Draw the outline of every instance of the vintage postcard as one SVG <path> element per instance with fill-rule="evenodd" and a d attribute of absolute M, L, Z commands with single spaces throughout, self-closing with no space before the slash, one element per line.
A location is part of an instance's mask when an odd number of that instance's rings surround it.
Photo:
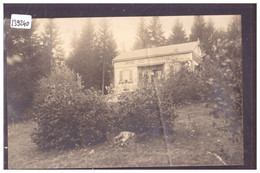
<path fill-rule="evenodd" d="M 254 139 L 245 140 L 245 118 L 254 118 L 254 114 L 244 114 L 246 109 L 244 95 L 246 87 L 243 68 L 244 57 L 243 46 L 243 14 L 222 14 L 183 14 L 155 15 L 109 16 L 67 16 L 37 17 L 30 13 L 8 16 L 4 19 L 5 81 L 5 169 L 99 168 L 187 168 L 191 167 L 208 168 L 244 168 L 248 163 L 248 155 L 244 148 Z M 123 6 L 112 6 L 98 5 L 89 9 L 105 8 L 129 10 Z M 11 5 L 6 5 L 6 14 L 14 13 Z M 29 7 L 42 9 L 43 5 Z M 50 9 L 62 9 L 49 5 Z M 84 3 L 83 8 L 88 9 L 88 5 Z M 167 10 L 167 6 L 162 6 Z"/>

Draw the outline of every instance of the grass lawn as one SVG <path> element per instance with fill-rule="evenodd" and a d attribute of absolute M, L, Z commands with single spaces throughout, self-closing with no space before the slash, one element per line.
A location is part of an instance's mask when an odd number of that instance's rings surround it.
<path fill-rule="evenodd" d="M 210 108 L 205 108 L 204 104 L 192 104 L 178 108 L 177 112 L 180 117 L 176 119 L 175 132 L 166 142 L 164 138 L 147 139 L 149 140 L 136 143 L 131 143 L 125 146 L 120 147 L 109 141 L 94 147 L 77 148 L 70 151 L 60 151 L 40 152 L 30 139 L 30 134 L 35 126 L 35 124 L 29 121 L 22 123 L 13 124 L 8 126 L 8 169 L 33 169 L 56 168 L 101 168 L 124 167 L 157 167 L 180 166 L 208 166 L 243 165 L 243 144 L 242 140 L 237 143 L 233 143 L 227 139 L 227 135 L 219 131 L 212 127 L 212 122 L 217 120 L 209 116 Z M 224 121 L 223 119 L 218 119 L 219 122 Z"/>

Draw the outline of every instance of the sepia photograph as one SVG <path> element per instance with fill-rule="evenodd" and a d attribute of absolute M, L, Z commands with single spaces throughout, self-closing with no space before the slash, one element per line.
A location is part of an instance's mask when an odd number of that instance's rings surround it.
<path fill-rule="evenodd" d="M 161 168 L 203 166 L 244 166 L 243 96 L 242 31 L 242 16 L 237 14 L 215 15 L 124 16 L 43 18 L 32 17 L 30 29 L 15 28 L 17 20 L 4 18 L 5 84 L 7 142 L 6 146 L 8 169 L 107 168 L 148 168 L 157 167 Z"/>

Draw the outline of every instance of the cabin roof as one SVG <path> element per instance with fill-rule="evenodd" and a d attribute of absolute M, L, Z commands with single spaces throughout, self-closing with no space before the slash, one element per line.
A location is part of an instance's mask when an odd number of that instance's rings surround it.
<path fill-rule="evenodd" d="M 171 45 L 158 47 L 141 49 L 125 52 L 121 53 L 113 59 L 113 62 L 121 61 L 132 60 L 143 58 L 149 58 L 153 57 L 170 55 L 177 54 L 181 54 L 186 53 L 193 52 L 196 47 L 200 44 L 199 40 L 197 41 Z"/>

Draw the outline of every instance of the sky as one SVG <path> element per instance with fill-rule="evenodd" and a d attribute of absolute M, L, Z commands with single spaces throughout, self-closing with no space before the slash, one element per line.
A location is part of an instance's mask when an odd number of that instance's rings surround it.
<path fill-rule="evenodd" d="M 106 19 L 109 23 L 110 29 L 117 44 L 117 48 L 119 52 L 124 51 L 130 51 L 133 47 L 136 38 L 137 28 L 140 21 L 140 17 L 107 17 Z M 73 34 L 79 35 L 85 23 L 87 18 L 59 18 L 55 19 L 55 23 L 56 21 L 60 32 L 60 37 L 63 42 L 63 46 L 67 56 L 72 48 L 70 46 L 72 38 L 76 35 Z M 190 34 L 193 23 L 194 16 L 159 16 L 162 25 L 162 29 L 166 38 L 170 35 L 172 28 L 176 19 L 179 19 L 183 24 L 184 29 L 188 37 L 189 33 Z M 214 24 L 215 28 L 221 28 L 226 29 L 229 23 L 233 16 L 231 15 L 209 15 L 204 17 L 206 21 L 211 20 Z M 104 20 L 104 18 L 91 17 L 93 23 L 96 31 L 98 31 L 100 23 Z M 150 23 L 151 17 L 144 17 L 145 21 L 147 25 Z M 40 21 L 41 24 L 40 29 L 41 31 L 43 28 L 45 19 L 38 19 L 44 21 L 42 22 Z"/>

